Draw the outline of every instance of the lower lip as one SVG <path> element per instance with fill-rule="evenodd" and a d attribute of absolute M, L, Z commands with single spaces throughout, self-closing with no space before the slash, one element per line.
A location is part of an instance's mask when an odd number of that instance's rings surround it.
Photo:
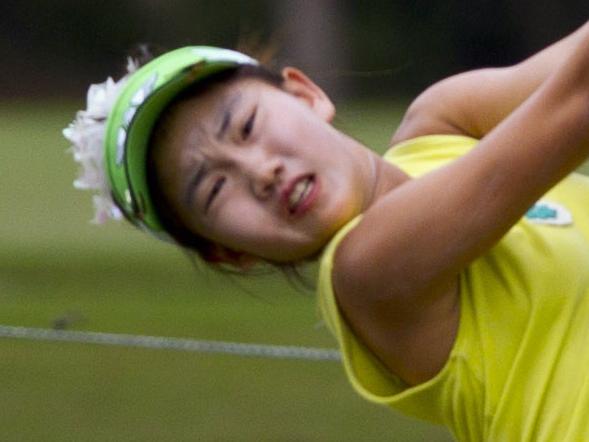
<path fill-rule="evenodd" d="M 314 177 L 311 183 L 312 188 L 306 197 L 300 202 L 296 208 L 291 214 L 293 216 L 300 216 L 308 212 L 315 202 L 318 196 L 320 187 L 317 177 Z"/>

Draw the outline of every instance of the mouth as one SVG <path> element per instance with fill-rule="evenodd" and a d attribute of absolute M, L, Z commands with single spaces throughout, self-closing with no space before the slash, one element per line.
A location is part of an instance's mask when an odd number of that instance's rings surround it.
<path fill-rule="evenodd" d="M 291 184 L 285 191 L 283 195 L 283 201 L 289 214 L 292 215 L 300 215 L 307 211 L 311 206 L 318 189 L 317 182 L 314 175 L 306 175 L 294 180 Z"/>

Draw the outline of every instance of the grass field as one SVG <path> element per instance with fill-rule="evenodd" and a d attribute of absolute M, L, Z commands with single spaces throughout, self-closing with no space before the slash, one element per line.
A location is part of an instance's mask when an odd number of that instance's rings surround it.
<path fill-rule="evenodd" d="M 308 346 L 333 347 L 335 343 L 318 320 L 313 294 L 297 292 L 277 276 L 231 281 L 207 271 L 196 271 L 181 253 L 125 226 L 109 225 L 99 228 L 87 223 L 92 216 L 89 196 L 72 188 L 75 167 L 65 151 L 67 146 L 60 133 L 78 105 L 63 103 L 41 104 L 16 103 L 0 107 L 0 198 L 2 221 L 0 228 L 0 324 L 50 327 L 57 318 L 74 318 L 70 329 Z M 451 438 L 438 429 L 400 417 L 388 410 L 366 403 L 352 392 L 338 363 L 274 360 L 141 349 L 0 339 L 0 440 L 5 441 L 347 441 L 447 441 Z M 337 123 L 379 151 L 384 149 L 398 116 L 397 109 L 375 104 L 349 107 Z"/>

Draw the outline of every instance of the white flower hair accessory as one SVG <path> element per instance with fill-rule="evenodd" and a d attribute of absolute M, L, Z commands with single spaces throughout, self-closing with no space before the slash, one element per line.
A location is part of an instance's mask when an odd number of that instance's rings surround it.
<path fill-rule="evenodd" d="M 113 201 L 105 167 L 104 156 L 104 145 L 107 119 L 130 75 L 136 71 L 138 67 L 136 61 L 129 57 L 127 65 L 127 74 L 116 82 L 110 77 L 103 83 L 91 85 L 87 93 L 87 106 L 85 110 L 78 111 L 74 120 L 63 132 L 64 137 L 73 144 L 68 151 L 72 153 L 74 160 L 81 166 L 78 178 L 73 182 L 74 188 L 94 191 L 93 202 L 95 213 L 92 223 L 103 224 L 109 219 L 121 220 L 122 214 Z"/>

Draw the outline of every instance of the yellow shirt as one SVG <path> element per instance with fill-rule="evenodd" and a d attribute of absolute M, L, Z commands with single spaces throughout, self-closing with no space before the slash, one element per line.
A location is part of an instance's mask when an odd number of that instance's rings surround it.
<path fill-rule="evenodd" d="M 466 268 L 460 275 L 460 320 L 458 333 L 451 353 L 443 369 L 431 380 L 409 388 L 385 370 L 349 329 L 338 310 L 331 282 L 333 256 L 338 243 L 360 218 L 350 221 L 329 243 L 321 259 L 318 290 L 320 309 L 329 327 L 339 341 L 347 374 L 354 388 L 366 399 L 389 406 L 411 416 L 447 426 L 459 441 L 589 441 L 589 179 L 574 173 L 549 191 L 504 237 L 493 249 Z M 425 136 L 402 143 L 389 151 L 384 158 L 414 177 L 420 176 L 466 153 L 477 144 L 477 140 L 460 136 Z"/>

